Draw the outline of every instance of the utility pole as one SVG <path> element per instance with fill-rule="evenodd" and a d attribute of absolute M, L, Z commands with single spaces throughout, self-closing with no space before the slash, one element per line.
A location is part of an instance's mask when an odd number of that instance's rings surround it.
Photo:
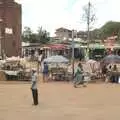
<path fill-rule="evenodd" d="M 72 30 L 72 76 L 74 79 L 74 30 Z"/>
<path fill-rule="evenodd" d="M 2 24 L 3 20 L 1 18 L 0 21 L 0 57 L 2 57 L 2 30 L 1 27 L 2 29 Z"/>
<path fill-rule="evenodd" d="M 89 1 L 88 6 L 88 10 L 87 23 L 87 28 L 88 32 L 87 30 L 88 34 L 88 38 L 87 36 L 88 42 L 89 44 L 90 40 L 90 13 L 91 5 Z"/>
<path fill-rule="evenodd" d="M 7 0 L 4 0 L 3 4 L 3 8 L 2 19 L 3 19 L 2 26 L 2 33 L 3 31 L 2 38 L 3 36 L 2 41 L 2 47 L 1 45 L 2 49 L 2 53 L 3 59 L 5 59 L 6 49 L 5 41 L 6 37 L 5 35 L 6 33 L 5 34 L 6 22 L 6 16 L 5 18 L 6 12 L 6 4 Z"/>
<path fill-rule="evenodd" d="M 86 59 L 89 59 L 89 50 L 90 38 L 90 18 L 91 14 L 90 13 L 91 9 L 91 5 L 90 0 L 88 4 L 88 8 L 87 21 L 87 41 L 88 39 L 87 44 L 87 56 L 88 58 Z"/>
<path fill-rule="evenodd" d="M 91 3 L 90 0 L 89 0 L 88 4 L 85 6 L 83 8 L 84 13 L 83 14 L 83 21 L 86 22 L 87 26 L 86 24 L 87 28 L 87 44 L 86 55 L 86 59 L 89 59 L 89 55 L 90 41 L 90 29 L 92 22 L 93 24 L 96 18 L 94 11 L 95 11 L 94 8 Z"/>

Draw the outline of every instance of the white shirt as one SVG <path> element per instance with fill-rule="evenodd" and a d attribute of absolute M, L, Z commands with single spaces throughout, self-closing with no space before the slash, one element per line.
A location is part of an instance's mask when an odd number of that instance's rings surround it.
<path fill-rule="evenodd" d="M 42 55 L 41 54 L 38 58 L 38 60 L 40 63 L 42 59 Z"/>
<path fill-rule="evenodd" d="M 37 77 L 38 79 L 37 74 L 38 73 L 34 73 L 32 76 L 32 84 L 31 88 L 33 89 L 37 89 Z"/>

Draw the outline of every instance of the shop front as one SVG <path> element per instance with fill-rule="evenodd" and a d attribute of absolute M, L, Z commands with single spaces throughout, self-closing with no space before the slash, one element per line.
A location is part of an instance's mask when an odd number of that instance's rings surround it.
<path fill-rule="evenodd" d="M 96 44 L 92 44 L 88 47 L 90 48 L 89 51 L 89 59 L 100 60 L 105 57 L 106 51 L 105 47 L 103 46 L 105 45 Z"/>

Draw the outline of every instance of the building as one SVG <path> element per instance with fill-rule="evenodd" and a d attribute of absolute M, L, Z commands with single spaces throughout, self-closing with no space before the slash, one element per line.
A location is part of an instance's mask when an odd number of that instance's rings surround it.
<path fill-rule="evenodd" d="M 56 37 L 57 39 L 66 40 L 72 38 L 72 30 L 71 30 L 64 28 L 60 28 L 56 30 L 55 35 L 56 33 Z M 76 30 L 74 33 L 74 38 L 79 38 L 85 40 L 87 39 L 87 32 L 81 31 L 77 32 Z"/>
<path fill-rule="evenodd" d="M 21 17 L 21 13 L 22 13 L 21 9 L 21 5 L 15 2 L 13 1 L 15 0 L 0 0 L 0 44 L 1 42 L 0 47 L 1 45 L 0 54 L 2 55 L 4 54 L 8 56 L 8 57 L 13 56 L 17 56 L 21 54 L 21 25 L 22 27 L 21 21 L 22 23 Z"/>
<path fill-rule="evenodd" d="M 87 32 L 83 31 L 79 31 L 78 33 L 77 31 L 77 38 L 80 38 L 84 40 L 87 40 Z"/>
<path fill-rule="evenodd" d="M 68 29 L 64 28 L 60 28 L 56 29 L 55 35 L 56 33 L 56 38 L 63 40 L 65 40 L 71 38 L 72 38 L 72 31 Z"/>

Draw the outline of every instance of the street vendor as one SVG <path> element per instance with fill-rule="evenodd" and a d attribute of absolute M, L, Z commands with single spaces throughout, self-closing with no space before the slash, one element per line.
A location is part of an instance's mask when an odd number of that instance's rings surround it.
<path fill-rule="evenodd" d="M 107 68 L 107 70 L 105 82 L 107 83 L 111 80 L 111 76 L 112 66 L 110 64 Z"/>
<path fill-rule="evenodd" d="M 116 74 L 114 75 L 112 75 L 112 82 L 117 83 L 118 83 L 118 77 L 120 76 L 117 75 L 118 69 L 116 63 L 113 67 L 112 72 L 116 72 Z"/>
<path fill-rule="evenodd" d="M 20 60 L 17 65 L 17 67 L 23 69 L 23 67 L 20 63 Z"/>
<path fill-rule="evenodd" d="M 108 72 L 107 67 L 105 64 L 102 68 L 102 70 L 103 80 L 107 81 L 106 80 L 106 76 L 107 72 Z"/>

